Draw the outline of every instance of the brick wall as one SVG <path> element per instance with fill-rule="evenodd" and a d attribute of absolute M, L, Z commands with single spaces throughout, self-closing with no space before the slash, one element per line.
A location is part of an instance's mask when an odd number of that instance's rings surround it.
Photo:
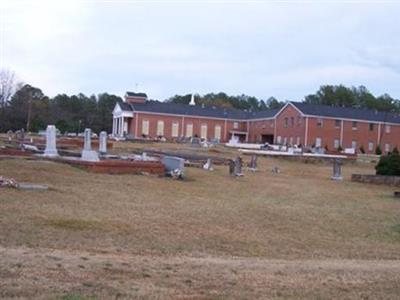
<path fill-rule="evenodd" d="M 221 131 L 221 141 L 226 143 L 229 139 L 229 131 L 234 130 L 247 130 L 246 122 L 238 122 L 238 128 L 234 129 L 234 122 L 236 121 L 221 119 L 215 119 L 203 118 L 188 116 L 179 116 L 151 114 L 143 112 L 136 112 L 133 119 L 130 123 L 129 132 L 134 135 L 141 136 L 143 131 L 143 120 L 149 121 L 149 137 L 153 138 L 157 136 L 157 124 L 159 120 L 164 122 L 164 137 L 169 140 L 175 139 L 172 136 L 172 124 L 177 121 L 178 125 L 178 136 L 186 136 L 187 125 L 192 123 L 193 129 L 193 135 L 201 136 L 201 129 L 202 125 L 207 125 L 207 139 L 211 139 L 215 138 L 215 127 L 220 125 Z"/>
<path fill-rule="evenodd" d="M 271 135 L 273 136 L 275 132 L 275 121 L 274 119 L 271 119 L 267 120 L 249 121 L 249 141 L 255 143 L 263 142 L 262 137 L 267 135 Z"/>
<path fill-rule="evenodd" d="M 276 119 L 276 130 L 275 143 L 285 143 L 294 144 L 300 144 L 304 145 L 305 141 L 305 118 L 302 117 L 299 111 L 289 104 L 284 110 L 280 112 Z"/>
<path fill-rule="evenodd" d="M 186 132 L 187 124 L 193 124 L 193 135 L 201 136 L 201 125 L 207 125 L 207 139 L 211 139 L 215 138 L 215 126 L 221 126 L 221 142 L 227 142 L 231 136 L 230 132 L 248 132 L 248 142 L 262 142 L 263 136 L 273 136 L 275 143 L 300 144 L 310 146 L 315 145 L 317 138 L 321 140 L 321 147 L 327 146 L 329 150 L 335 150 L 335 146 L 340 145 L 344 148 L 351 148 L 355 141 L 358 152 L 361 145 L 368 154 L 375 153 L 376 146 L 379 142 L 384 153 L 386 148 L 392 151 L 395 146 L 400 147 L 400 125 L 390 125 L 390 130 L 388 133 L 383 124 L 380 125 L 376 123 L 371 127 L 369 122 L 361 121 L 357 121 L 357 126 L 350 120 L 341 120 L 337 121 L 332 118 L 304 117 L 293 105 L 288 105 L 279 114 L 276 119 L 240 121 L 188 116 L 178 116 L 137 112 L 134 113 L 134 118 L 128 121 L 129 133 L 141 137 L 143 120 L 149 120 L 149 137 L 153 138 L 157 136 L 157 121 L 160 120 L 164 121 L 164 137 L 170 140 L 173 139 L 172 134 L 172 123 L 178 122 L 178 136 L 186 136 Z"/>

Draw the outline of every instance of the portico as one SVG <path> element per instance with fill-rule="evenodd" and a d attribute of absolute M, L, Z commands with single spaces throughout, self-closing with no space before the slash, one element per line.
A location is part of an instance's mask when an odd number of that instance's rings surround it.
<path fill-rule="evenodd" d="M 129 111 L 123 110 L 122 109 L 119 103 L 117 103 L 113 111 L 113 118 L 112 135 L 115 137 L 123 137 L 130 133 L 128 131 L 129 125 L 129 121 L 134 118 L 133 117 L 133 111 Z"/>

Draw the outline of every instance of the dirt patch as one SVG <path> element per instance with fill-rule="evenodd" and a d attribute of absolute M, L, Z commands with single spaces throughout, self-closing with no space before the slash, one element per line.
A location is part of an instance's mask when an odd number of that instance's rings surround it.
<path fill-rule="evenodd" d="M 0 273 L 0 297 L 77 299 L 96 298 L 101 299 L 120 298 L 124 299 L 139 298 L 163 299 L 190 298 L 212 299 L 217 298 L 273 298 L 278 299 L 295 298 L 299 299 L 336 298 L 394 298 L 398 295 L 400 278 L 400 261 L 364 260 L 276 260 L 232 257 L 219 257 L 205 256 L 201 257 L 173 256 L 164 257 L 116 253 L 84 252 L 44 249 L 38 250 L 23 248 L 0 248 L 0 270 L 8 270 Z"/>

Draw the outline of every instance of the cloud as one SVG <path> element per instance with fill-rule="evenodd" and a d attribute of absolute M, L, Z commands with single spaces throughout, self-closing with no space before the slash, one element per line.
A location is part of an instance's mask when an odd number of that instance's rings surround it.
<path fill-rule="evenodd" d="M 6 65 L 25 81 L 40 87 L 48 94 L 82 92 L 89 94 L 107 91 L 122 94 L 129 89 L 134 89 L 136 83 L 153 98 L 165 99 L 177 93 L 223 91 L 233 94 L 245 93 L 265 99 L 272 95 L 282 99 L 300 100 L 304 95 L 314 92 L 322 84 L 366 85 L 374 93 L 387 92 L 400 99 L 400 91 L 398 87 L 400 62 L 398 56 L 400 44 L 395 37 L 400 35 L 400 26 L 397 13 L 400 4 L 291 2 L 287 3 L 237 2 L 205 2 L 162 2 L 94 1 L 8 1 L 5 7 L 6 11 L 3 54 Z"/>

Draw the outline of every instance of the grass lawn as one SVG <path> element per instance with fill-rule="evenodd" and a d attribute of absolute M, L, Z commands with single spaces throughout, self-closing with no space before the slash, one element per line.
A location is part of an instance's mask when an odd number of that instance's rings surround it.
<path fill-rule="evenodd" d="M 280 299 L 377 298 L 396 299 L 400 293 L 400 202 L 392 197 L 394 188 L 350 182 L 351 173 L 374 173 L 373 165 L 347 164 L 343 166 L 344 181 L 340 182 L 331 181 L 332 168 L 331 164 L 308 164 L 292 161 L 259 157 L 259 173 L 246 172 L 243 178 L 230 178 L 227 166 L 216 166 L 213 172 L 187 167 L 187 180 L 181 181 L 150 176 L 92 174 L 66 165 L 52 162 L 17 159 L 0 159 L 0 176 L 13 177 L 19 181 L 50 185 L 49 191 L 23 191 L 8 189 L 0 189 L 0 297 L 52 299 L 166 298 L 215 299 L 233 298 L 237 299 L 272 298 Z M 115 144 L 114 153 L 127 153 L 134 149 L 152 148 L 177 149 L 233 158 L 237 152 L 223 148 L 194 150 L 187 146 L 168 144 L 137 144 L 120 142 Z M 269 170 L 275 165 L 280 167 L 282 173 L 276 174 Z"/>

